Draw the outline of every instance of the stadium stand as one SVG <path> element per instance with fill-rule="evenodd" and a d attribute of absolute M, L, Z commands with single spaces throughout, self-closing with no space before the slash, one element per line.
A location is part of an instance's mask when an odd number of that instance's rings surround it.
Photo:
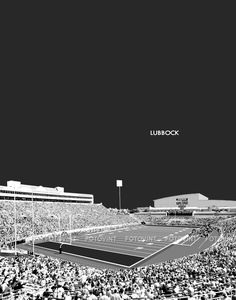
<path fill-rule="evenodd" d="M 24 257 L 24 256 L 9 258 L 5 257 L 0 258 L 0 299 L 17 299 L 21 300 L 34 299 L 63 299 L 67 300 L 84 299 L 112 300 L 117 299 L 198 299 L 202 300 L 213 299 L 231 299 L 235 300 L 236 278 L 236 223 L 235 219 L 214 219 L 214 224 L 221 228 L 222 235 L 219 241 L 212 247 L 202 252 L 186 257 L 161 263 L 133 269 L 126 269 L 118 271 L 107 269 L 100 269 L 84 266 L 70 262 L 50 257 L 39 255 Z M 206 227 L 210 225 L 207 217 L 206 219 L 195 220 L 196 224 Z M 107 211 L 103 215 L 105 221 L 110 222 Z M 85 225 L 90 220 L 84 220 Z M 105 210 L 102 206 L 100 210 Z M 98 219 L 102 221 L 102 217 Z"/>
<path fill-rule="evenodd" d="M 202 217 L 198 218 L 199 217 L 178 216 L 160 216 L 145 214 L 135 214 L 136 218 L 140 220 L 140 222 L 144 221 L 147 224 L 154 225 L 175 226 L 180 226 L 178 225 L 185 226 L 190 226 L 194 227 L 195 226 L 199 226 L 207 224 L 215 224 L 219 222 L 220 220 L 224 220 L 228 218 L 228 216 L 215 216 L 213 215 L 209 217 L 209 216 Z"/>
<path fill-rule="evenodd" d="M 34 227 L 34 235 L 44 234 L 54 232 L 61 230 L 77 229 L 80 228 L 105 225 L 111 225 L 131 223 L 135 221 L 125 210 L 121 211 L 113 209 L 107 209 L 101 204 L 84 204 L 60 202 L 40 202 L 34 201 L 33 205 L 34 215 L 34 225 L 33 227 L 32 208 L 32 201 L 16 202 L 17 241 L 32 236 Z M 2 246 L 14 241 L 14 201 L 2 200 L 0 202 L 0 241 Z M 70 226 L 70 217 L 71 219 L 71 229 Z"/>
<path fill-rule="evenodd" d="M 14 225 L 16 224 L 18 241 L 35 236 L 45 235 L 58 232 L 105 226 L 137 224 L 141 223 L 160 226 L 179 226 L 194 227 L 189 237 L 206 237 L 215 229 L 220 231 L 221 237 L 213 246 L 199 253 L 188 256 L 151 265 L 141 266 L 136 268 L 115 270 L 111 269 L 101 269 L 43 255 L 0 256 L 0 300 L 32 300 L 36 299 L 69 300 L 85 299 L 94 300 L 146 299 L 173 300 L 177 299 L 186 300 L 231 299 L 236 300 L 236 219 L 220 215 L 216 215 L 196 217 L 192 214 L 180 216 L 160 212 L 158 217 L 148 213 L 143 215 L 131 214 L 126 210 L 108 209 L 101 204 L 93 204 L 93 195 L 65 193 L 63 187 L 49 188 L 23 185 L 19 182 L 9 181 L 7 187 L 1 187 L 0 216 L 0 248 L 8 248 L 13 244 L 15 237 Z M 176 198 L 172 199 L 176 205 Z"/>

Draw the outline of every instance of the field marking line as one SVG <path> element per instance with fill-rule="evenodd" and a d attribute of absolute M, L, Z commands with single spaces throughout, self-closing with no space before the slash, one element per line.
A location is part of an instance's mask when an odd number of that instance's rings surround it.
<path fill-rule="evenodd" d="M 127 243 L 115 245 L 115 243 L 111 244 L 107 243 L 100 244 L 102 243 L 87 243 L 83 242 L 85 243 L 78 243 L 80 244 L 74 243 L 73 244 L 74 246 L 88 248 L 98 249 L 98 251 L 101 247 L 103 251 L 107 251 L 107 249 L 112 249 L 114 253 L 114 245 L 116 246 L 116 249 L 120 249 L 120 251 L 125 251 L 125 253 L 128 252 L 133 251 L 132 249 L 135 247 L 142 246 L 145 244 L 141 243 L 131 243 L 127 244 Z M 170 243 L 163 242 L 159 242 L 157 243 L 153 243 L 153 245 L 151 248 L 150 246 L 145 248 L 147 251 L 145 251 L 145 255 L 147 255 L 154 252 L 157 248 L 159 249 L 163 248 L 163 246 L 167 245 Z M 96 244 L 96 248 L 95 246 Z"/>
<path fill-rule="evenodd" d="M 198 238 L 193 241 L 190 245 L 186 244 L 183 243 L 190 241 L 188 240 L 190 239 L 188 239 L 181 244 L 178 244 L 178 245 L 186 247 L 190 247 L 194 245 L 200 238 L 199 236 Z"/>
<path fill-rule="evenodd" d="M 208 237 L 204 239 L 203 244 L 202 242 L 198 248 L 201 248 L 199 247 L 203 246 L 204 243 L 209 240 L 210 241 L 209 237 L 210 239 L 210 236 L 214 233 L 212 232 Z"/>
<path fill-rule="evenodd" d="M 145 260 L 146 260 L 155 255 L 159 252 L 166 249 L 166 248 L 171 246 L 172 244 L 172 243 L 162 248 L 146 257 L 135 263 L 130 266 L 129 268 L 133 268 L 136 264 L 143 262 Z"/>

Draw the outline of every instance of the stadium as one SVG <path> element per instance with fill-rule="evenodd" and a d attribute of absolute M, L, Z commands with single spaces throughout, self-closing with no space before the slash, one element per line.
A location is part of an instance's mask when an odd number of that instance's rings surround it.
<path fill-rule="evenodd" d="M 0 186 L 0 229 L 1 233 L 0 272 L 0 299 L 96 299 L 100 300 L 119 299 L 202 299 L 236 299 L 236 227 L 235 216 L 236 208 L 235 201 L 225 200 L 210 200 L 200 193 L 172 196 L 154 200 L 154 207 L 140 208 L 133 214 L 127 209 L 115 209 L 107 208 L 101 203 L 96 203 L 93 194 L 65 192 L 63 187 L 46 187 L 21 184 L 21 181 L 7 181 L 7 186 Z"/>

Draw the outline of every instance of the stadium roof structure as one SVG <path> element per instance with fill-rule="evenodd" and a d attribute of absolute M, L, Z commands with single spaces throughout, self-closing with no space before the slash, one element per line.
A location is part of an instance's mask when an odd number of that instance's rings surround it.
<path fill-rule="evenodd" d="M 205 196 L 199 193 L 193 193 L 191 194 L 186 194 L 171 196 L 153 200 L 154 202 L 154 209 L 160 209 L 164 210 L 177 209 L 181 208 L 181 206 L 187 209 L 197 210 L 200 209 L 205 209 L 214 208 L 225 209 L 236 208 L 236 201 L 234 200 L 210 200 Z"/>
<path fill-rule="evenodd" d="M 8 200 L 27 201 L 31 200 L 38 201 L 64 202 L 72 202 L 88 204 L 94 204 L 94 196 L 91 194 L 72 193 L 64 192 L 64 187 L 55 187 L 55 188 L 39 186 L 21 184 L 21 181 L 15 181 L 11 180 L 7 182 L 7 186 L 0 186 L 0 200 Z"/>

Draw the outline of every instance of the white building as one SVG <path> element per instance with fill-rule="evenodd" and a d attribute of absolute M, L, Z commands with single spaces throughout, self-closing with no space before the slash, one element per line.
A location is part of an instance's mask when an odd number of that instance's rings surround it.
<path fill-rule="evenodd" d="M 64 187 L 57 187 L 53 188 L 40 186 L 28 185 L 23 184 L 19 181 L 14 181 L 12 180 L 7 182 L 7 186 L 0 186 L 0 200 L 8 200 L 27 201 L 31 200 L 38 201 L 62 202 L 74 202 L 79 203 L 94 204 L 94 196 L 91 194 L 72 193 L 64 192 Z"/>
<path fill-rule="evenodd" d="M 225 209 L 229 209 L 236 208 L 236 201 L 230 200 L 210 200 L 205 196 L 199 193 L 195 193 L 191 194 L 185 194 L 173 196 L 166 197 L 154 200 L 154 209 L 157 210 L 169 210 L 173 209 L 174 210 L 182 208 L 192 210 L 199 210 L 203 209 L 206 210 L 214 208 Z"/>

